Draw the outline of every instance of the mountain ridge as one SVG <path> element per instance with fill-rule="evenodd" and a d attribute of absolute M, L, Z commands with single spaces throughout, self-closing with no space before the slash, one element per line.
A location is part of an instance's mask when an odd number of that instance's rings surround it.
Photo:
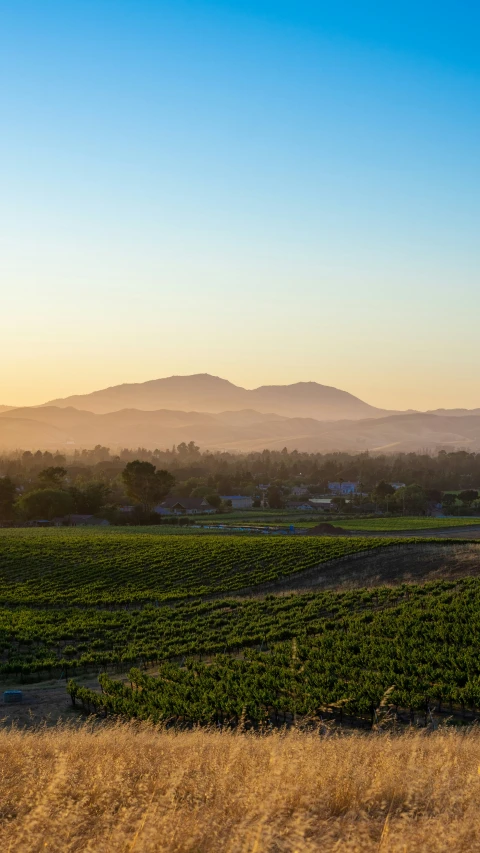
<path fill-rule="evenodd" d="M 238 452 L 268 449 L 283 449 L 316 452 L 342 451 L 355 452 L 383 452 L 449 449 L 466 449 L 480 451 L 480 415 L 454 416 L 439 416 L 432 413 L 407 413 L 358 420 L 320 421 L 310 418 L 287 418 L 274 413 L 262 413 L 251 410 L 227 411 L 221 413 L 187 412 L 164 409 L 146 412 L 134 409 L 100 414 L 68 408 L 47 406 L 12 410 L 0 414 L 0 446 L 3 450 L 82 448 L 102 444 L 116 450 L 125 447 L 165 448 L 192 439 L 204 449 Z"/>
<path fill-rule="evenodd" d="M 235 385 L 228 380 L 208 374 L 195 374 L 186 376 L 172 376 L 139 383 L 125 383 L 81 395 L 73 395 L 48 401 L 43 406 L 72 406 L 100 414 L 130 408 L 152 411 L 162 409 L 191 410 L 215 413 L 230 409 L 253 409 L 260 412 L 274 411 L 278 414 L 288 417 L 313 417 L 318 420 L 354 419 L 370 416 L 382 416 L 392 412 L 369 405 L 348 392 L 311 381 L 295 383 L 288 385 L 265 385 L 251 390 Z"/>

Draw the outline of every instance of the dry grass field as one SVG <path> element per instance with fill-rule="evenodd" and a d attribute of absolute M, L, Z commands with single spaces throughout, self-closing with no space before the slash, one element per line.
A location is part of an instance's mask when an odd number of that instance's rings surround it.
<path fill-rule="evenodd" d="M 293 851 L 390 851 L 394 853 L 480 851 L 480 732 L 444 730 L 431 733 L 320 735 L 296 732 L 261 736 L 210 731 L 174 732 L 130 725 L 88 726 L 79 729 L 57 728 L 32 731 L 1 729 L 0 838 L 3 850 L 19 853 L 42 851 L 91 851 L 95 853 L 159 853 L 253 853 Z"/>

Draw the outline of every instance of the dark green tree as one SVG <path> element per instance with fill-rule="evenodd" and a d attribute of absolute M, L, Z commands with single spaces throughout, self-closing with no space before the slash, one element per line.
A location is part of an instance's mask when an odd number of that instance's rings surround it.
<path fill-rule="evenodd" d="M 135 460 L 127 464 L 121 476 L 128 496 L 134 501 L 140 504 L 145 512 L 149 511 L 169 493 L 173 487 L 175 482 L 174 476 L 165 470 L 157 470 L 153 464 L 145 461 Z"/>
<path fill-rule="evenodd" d="M 39 472 L 38 477 L 38 481 L 42 488 L 55 489 L 61 488 L 67 475 L 67 470 L 61 466 L 51 466 Z"/>
<path fill-rule="evenodd" d="M 456 495 L 451 493 L 445 493 L 442 498 L 442 506 L 448 513 L 452 510 L 455 505 L 457 501 Z"/>
<path fill-rule="evenodd" d="M 77 513 L 86 514 L 91 513 L 93 514 L 98 512 L 100 508 L 106 505 L 111 491 L 110 487 L 102 482 L 91 481 L 80 487 L 72 487 L 68 490 L 74 499 Z"/>
<path fill-rule="evenodd" d="M 459 493 L 458 497 L 462 502 L 464 504 L 469 505 L 478 498 L 478 491 L 473 489 L 469 489 L 463 491 Z"/>
<path fill-rule="evenodd" d="M 0 480 L 0 520 L 10 520 L 13 515 L 13 507 L 16 495 L 16 487 L 12 480 L 8 477 L 2 477 Z"/>
<path fill-rule="evenodd" d="M 222 503 L 222 500 L 219 494 L 209 492 L 205 497 L 210 506 L 216 509 L 219 509 Z"/>
<path fill-rule="evenodd" d="M 427 496 L 423 488 L 417 484 L 413 484 L 408 486 L 403 487 L 396 490 L 394 499 L 397 511 L 403 511 L 407 514 L 412 515 L 425 512 L 428 504 Z"/>
<path fill-rule="evenodd" d="M 75 503 L 73 498 L 68 492 L 58 489 L 40 489 L 29 493 L 18 500 L 16 506 L 21 514 L 28 519 L 46 519 L 50 520 L 56 517 L 63 517 L 70 514 L 75 511 Z"/>
<path fill-rule="evenodd" d="M 281 509 L 284 505 L 283 494 L 281 490 L 278 486 L 272 485 L 267 489 L 266 495 L 269 507 L 272 509 Z"/>
<path fill-rule="evenodd" d="M 389 496 L 393 495 L 395 492 L 395 488 L 391 484 L 386 482 L 385 480 L 381 480 L 376 486 L 374 492 L 375 496 L 382 500 Z"/>

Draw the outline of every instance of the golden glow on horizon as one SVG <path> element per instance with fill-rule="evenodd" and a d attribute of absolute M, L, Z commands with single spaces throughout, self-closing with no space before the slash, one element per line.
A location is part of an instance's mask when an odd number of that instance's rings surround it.
<path fill-rule="evenodd" d="M 9 94 L 2 102 L 0 230 L 0 405 L 27 405 L 117 384 L 206 371 L 245 387 L 313 380 L 345 390 L 381 409 L 480 407 L 478 368 L 480 161 L 478 153 L 479 54 L 460 17 L 444 16 L 444 61 L 432 60 L 442 16 L 425 29 L 425 54 L 407 14 L 402 53 L 398 15 L 382 36 L 387 14 L 357 15 L 360 38 L 351 37 L 356 15 L 350 16 L 343 40 L 340 18 L 330 34 L 325 22 L 336 4 L 311 4 L 301 27 L 289 23 L 284 14 L 268 16 L 219 9 L 221 4 L 168 4 L 130 3 L 132 17 L 113 7 L 98 15 L 97 4 L 44 4 L 3 4 L 2 66 Z M 459 64 L 452 63 L 450 52 L 456 43 Z M 294 21 L 303 4 L 290 4 Z"/>
<path fill-rule="evenodd" d="M 325 365 L 323 369 L 315 370 L 306 362 L 303 370 L 286 365 L 284 370 L 272 370 L 264 363 L 261 373 L 252 365 L 246 365 L 242 371 L 231 359 L 226 359 L 220 368 L 214 364 L 200 364 L 194 360 L 187 361 L 159 359 L 160 368 L 155 372 L 146 364 L 143 371 L 134 369 L 131 363 L 118 365 L 107 360 L 101 368 L 82 363 L 82 371 L 72 363 L 42 365 L 33 363 L 16 365 L 13 371 L 3 374 L 0 381 L 0 405 L 25 406 L 42 404 L 49 400 L 80 394 L 86 394 L 111 386 L 134 382 L 141 382 L 173 375 L 189 375 L 195 373 L 210 373 L 246 388 L 272 384 L 284 385 L 304 381 L 313 381 L 346 391 L 379 408 L 394 409 L 480 408 L 480 394 L 475 394 L 471 377 L 463 376 L 459 383 L 452 369 L 449 376 L 431 376 L 423 387 L 417 382 L 410 383 L 404 372 L 362 376 L 357 364 L 355 371 L 340 365 Z"/>

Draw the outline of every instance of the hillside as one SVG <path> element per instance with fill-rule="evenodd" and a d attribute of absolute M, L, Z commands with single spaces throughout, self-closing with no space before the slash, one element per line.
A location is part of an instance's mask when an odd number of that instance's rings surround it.
<path fill-rule="evenodd" d="M 71 406 L 101 414 L 128 408 L 147 410 L 172 409 L 176 410 L 219 413 L 225 410 L 250 408 L 262 413 L 274 412 L 287 417 L 307 417 L 323 420 L 353 419 L 382 416 L 388 412 L 369 405 L 358 398 L 342 390 L 312 382 L 302 382 L 290 385 L 263 386 L 253 390 L 248 390 L 223 379 L 205 373 L 191 376 L 173 376 L 140 383 L 119 385 L 82 395 L 76 395 L 47 402 L 47 406 Z"/>
<path fill-rule="evenodd" d="M 100 443 L 113 449 L 142 446 L 149 449 L 162 448 L 193 440 L 204 449 L 240 451 L 262 450 L 266 448 L 319 452 L 339 450 L 350 451 L 409 451 L 464 448 L 480 450 L 480 415 L 446 416 L 418 413 L 357 420 L 319 421 L 312 418 L 287 418 L 272 412 L 264 413 L 249 409 L 216 413 L 170 410 L 145 411 L 129 409 L 99 415 L 69 407 L 52 406 L 14 409 L 0 413 L 0 448 L 5 450 L 41 448 L 91 447 Z"/>

